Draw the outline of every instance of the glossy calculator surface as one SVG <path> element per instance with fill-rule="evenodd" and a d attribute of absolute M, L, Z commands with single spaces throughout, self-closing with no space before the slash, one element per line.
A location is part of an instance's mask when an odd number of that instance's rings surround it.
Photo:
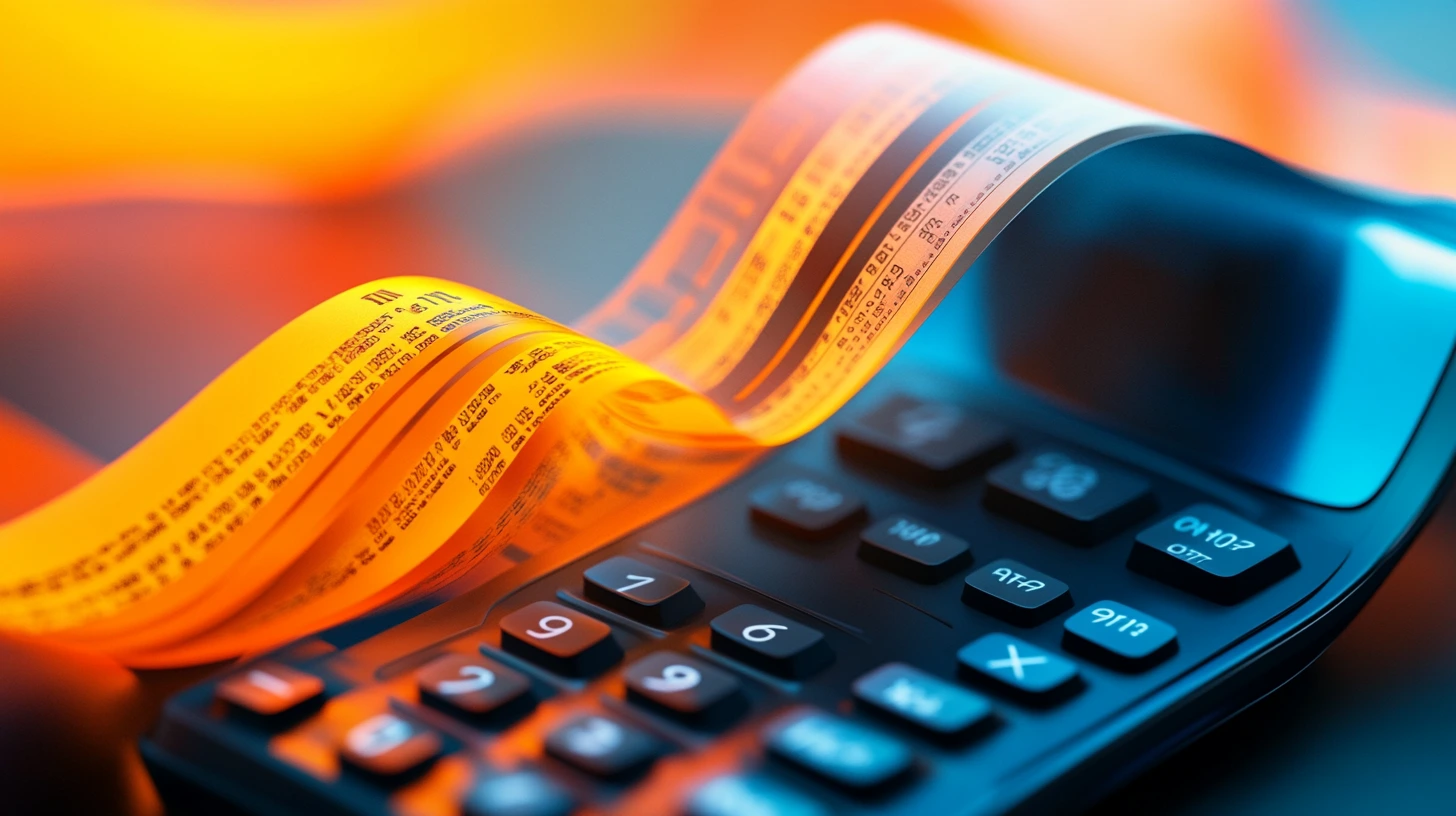
<path fill-rule="evenodd" d="M 1238 487 L 1055 415 L 950 391 L 912 394 L 884 375 L 836 419 L 719 491 L 609 546 L 576 558 L 543 556 L 460 598 L 308 639 L 174 697 L 146 750 L 153 767 L 179 789 L 213 794 L 246 812 L 545 814 L 576 812 L 728 814 L 991 813 L 1080 805 L 1268 690 L 1310 660 L 1332 632 L 1294 646 L 1304 626 L 1291 610 L 1333 606 L 1333 583 L 1367 520 L 1343 537 L 1319 511 Z M 239 691 L 270 665 L 277 682 Z"/>

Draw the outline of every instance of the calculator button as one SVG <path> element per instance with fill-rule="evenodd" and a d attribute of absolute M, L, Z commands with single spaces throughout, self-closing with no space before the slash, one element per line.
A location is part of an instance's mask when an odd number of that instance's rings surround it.
<path fill-rule="evenodd" d="M 1173 626 L 1123 604 L 1104 600 L 1092 604 L 1070 617 L 1064 625 L 1064 644 L 1068 649 L 1085 655 L 1116 669 L 1134 671 L 1146 669 L 1169 656 L 1177 650 L 1177 632 Z"/>
<path fill-rule="evenodd" d="M 1129 568 L 1213 601 L 1228 604 L 1238 602 L 1298 569 L 1300 561 L 1288 540 L 1208 503 L 1191 506 L 1143 531 L 1138 535 L 1128 561 Z"/>
<path fill-rule="evenodd" d="M 1020 457 L 989 472 L 985 503 L 988 508 L 1065 539 L 1081 543 L 1088 543 L 1105 537 L 1151 512 L 1155 505 L 1149 483 L 1141 477 L 1120 468 L 1080 456 L 1053 450 Z"/>
<path fill-rule="evenodd" d="M 568 816 L 576 808 L 577 802 L 569 792 L 542 774 L 534 771 L 522 770 L 488 776 L 476 782 L 467 794 L 463 807 L 464 816 Z"/>
<path fill-rule="evenodd" d="M 687 803 L 687 816 L 829 816 L 829 810 L 817 801 L 794 789 L 763 774 L 731 774 L 712 779 L 697 789 Z"/>
<path fill-rule="evenodd" d="M 896 780 L 911 769 L 914 757 L 906 745 L 893 737 L 834 715 L 805 707 L 781 716 L 769 726 L 766 738 L 768 749 L 774 755 L 831 782 L 855 790 L 872 789 Z"/>
<path fill-rule="evenodd" d="M 943 484 L 964 476 L 1010 454 L 1011 444 L 1006 429 L 998 424 L 975 417 L 954 405 L 900 395 L 891 398 L 869 413 L 844 426 L 837 435 L 838 450 L 843 457 L 873 469 L 888 471 L 900 476 L 928 483 Z"/>
<path fill-rule="evenodd" d="M 1052 701 L 1077 688 L 1080 684 L 1078 668 L 1072 661 L 1006 634 L 994 633 L 982 637 L 962 648 L 956 656 L 963 670 L 975 678 L 988 680 L 996 686 L 1028 702 Z"/>
<path fill-rule="evenodd" d="M 506 710 L 523 708 L 520 704 L 529 702 L 530 680 L 519 672 L 486 657 L 455 654 L 441 655 L 417 671 L 415 677 L 423 700 L 446 711 L 478 716 Z"/>
<path fill-rule="evenodd" d="M 321 700 L 324 690 L 323 681 L 317 677 L 278 663 L 259 663 L 244 671 L 230 676 L 219 682 L 216 688 L 216 696 L 233 706 L 262 717 L 274 717 L 299 710 L 307 704 Z"/>
<path fill-rule="evenodd" d="M 1021 626 L 1034 626 L 1070 608 L 1072 604 L 1070 591 L 1065 583 L 1010 559 L 1001 559 L 983 566 L 966 577 L 962 593 L 962 601 L 972 607 L 1010 623 Z"/>
<path fill-rule="evenodd" d="M 638 703 L 695 724 L 719 724 L 744 709 L 740 683 L 732 674 L 700 661 L 675 652 L 661 651 L 650 654 L 628 666 L 624 672 L 628 697 Z"/>
<path fill-rule="evenodd" d="M 645 769 L 662 753 L 663 746 L 658 740 L 643 731 L 608 716 L 592 714 L 574 718 L 552 731 L 545 740 L 546 753 L 596 777 L 609 778 L 631 775 Z"/>
<path fill-rule="evenodd" d="M 715 618 L 711 623 L 711 645 L 714 650 L 756 668 L 787 678 L 801 678 L 820 670 L 832 662 L 833 655 L 823 636 L 819 631 L 754 605 L 741 605 Z"/>
<path fill-rule="evenodd" d="M 657 569 L 632 558 L 617 556 L 598 563 L 584 572 L 584 593 L 589 600 L 637 620 L 659 628 L 672 628 L 682 624 L 703 609 L 703 602 L 687 580 Z"/>
<path fill-rule="evenodd" d="M 853 692 L 858 699 L 905 722 L 938 736 L 953 736 L 965 733 L 990 719 L 992 712 L 991 704 L 980 695 L 901 663 L 890 663 L 859 678 L 853 685 Z"/>
<path fill-rule="evenodd" d="M 799 476 L 764 486 L 753 493 L 751 499 L 751 516 L 756 522 L 781 529 L 798 537 L 808 539 L 822 539 L 830 536 L 844 527 L 865 517 L 865 509 L 862 500 L 845 489 L 817 477 Z"/>
<path fill-rule="evenodd" d="M 933 583 L 943 579 L 970 562 L 969 548 L 965 541 L 947 532 L 897 513 L 861 532 L 860 557 L 873 564 L 923 583 Z"/>
<path fill-rule="evenodd" d="M 433 732 L 391 713 L 382 713 L 360 722 L 345 733 L 340 751 L 341 757 L 347 764 L 376 776 L 386 778 L 399 777 L 421 768 L 438 757 L 442 749 L 441 739 Z"/>
<path fill-rule="evenodd" d="M 501 622 L 502 647 L 506 652 L 527 658 L 556 673 L 576 677 L 590 676 L 601 672 L 621 659 L 621 649 L 612 636 L 611 628 L 596 619 L 553 602 L 539 600 L 507 616 Z"/>

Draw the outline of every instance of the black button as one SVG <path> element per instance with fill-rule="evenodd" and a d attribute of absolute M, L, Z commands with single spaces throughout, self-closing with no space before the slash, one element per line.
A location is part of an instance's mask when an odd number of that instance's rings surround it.
<path fill-rule="evenodd" d="M 985 501 L 988 508 L 1070 541 L 1088 543 L 1104 538 L 1151 512 L 1155 505 L 1149 484 L 1146 480 L 1123 469 L 1087 458 L 1058 451 L 1049 450 L 1018 458 L 989 472 Z"/>
<path fill-rule="evenodd" d="M 1197 504 L 1139 533 L 1128 561 L 1129 568 L 1214 601 L 1227 604 L 1238 602 L 1299 568 L 1299 560 L 1288 540 L 1212 505 Z"/>
<path fill-rule="evenodd" d="M 769 750 L 776 756 L 829 781 L 857 791 L 877 788 L 903 777 L 912 767 L 913 755 L 906 745 L 890 736 L 834 715 L 808 708 L 800 708 L 778 718 L 768 727 L 766 742 Z"/>
<path fill-rule="evenodd" d="M 696 790 L 687 803 L 687 816 L 830 816 L 830 811 L 816 800 L 762 773 L 722 775 L 708 781 Z"/>
<path fill-rule="evenodd" d="M 1112 601 L 1099 601 L 1071 616 L 1064 625 L 1064 646 L 1118 670 L 1135 671 L 1146 669 L 1170 656 L 1177 648 L 1177 632 L 1173 626 L 1128 606 Z"/>
<path fill-rule="evenodd" d="M 528 678 L 515 670 L 482 656 L 450 654 L 440 656 L 417 671 L 416 678 L 422 700 L 450 712 L 476 716 L 523 713 L 532 702 L 528 694 L 531 684 Z"/>
<path fill-rule="evenodd" d="M 422 769 L 439 756 L 443 747 L 440 738 L 433 732 L 417 724 L 390 713 L 382 713 L 369 718 L 350 728 L 344 735 L 340 753 L 342 759 L 351 766 L 380 778 L 389 779 L 401 779 Z"/>
<path fill-rule="evenodd" d="M 990 681 L 995 686 L 1026 702 L 1041 703 L 1058 700 L 1080 687 L 1079 670 L 1072 661 L 1006 634 L 994 633 L 984 636 L 962 648 L 957 654 L 959 665 L 971 678 Z"/>
<path fill-rule="evenodd" d="M 1047 620 L 1071 607 L 1072 601 L 1068 586 L 1064 583 L 1010 559 L 1001 559 L 984 566 L 967 576 L 962 593 L 962 599 L 967 605 L 1019 626 L 1032 626 Z"/>
<path fill-rule="evenodd" d="M 590 676 L 601 672 L 621 659 L 621 649 L 612 636 L 611 628 L 596 619 L 553 602 L 538 601 L 506 616 L 501 622 L 501 646 L 509 653 L 524 657 L 556 673 L 576 677 Z"/>
<path fill-rule="evenodd" d="M 781 529 L 801 538 L 816 540 L 826 538 L 853 522 L 860 520 L 866 514 L 862 500 L 843 488 L 817 477 L 799 476 L 770 484 L 755 491 L 751 498 L 751 516 L 757 522 Z"/>
<path fill-rule="evenodd" d="M 922 583 L 933 583 L 943 579 L 970 562 L 970 553 L 965 541 L 947 532 L 897 513 L 872 526 L 861 533 L 860 557 L 871 563 Z"/>
<path fill-rule="evenodd" d="M 991 704 L 980 695 L 904 664 L 890 663 L 859 678 L 853 685 L 854 694 L 859 700 L 936 736 L 949 737 L 963 734 L 988 721 L 992 715 Z"/>
<path fill-rule="evenodd" d="M 743 711 L 744 703 L 740 683 L 731 673 L 675 652 L 662 651 L 652 653 L 628 666 L 624 671 L 628 697 L 638 703 L 696 725 L 719 726 Z"/>
<path fill-rule="evenodd" d="M 467 795 L 464 804 L 464 816 L 568 816 L 576 807 L 576 800 L 568 791 L 539 772 L 527 770 L 488 775 L 474 784 Z"/>
<path fill-rule="evenodd" d="M 632 558 L 617 555 L 599 563 L 584 571 L 584 591 L 587 598 L 619 613 L 659 628 L 669 628 L 681 625 L 703 609 L 703 602 L 687 580 L 657 569 Z"/>
<path fill-rule="evenodd" d="M 215 695 L 238 709 L 261 718 L 275 719 L 316 708 L 316 704 L 322 701 L 325 685 L 320 678 L 278 663 L 264 662 L 228 677 L 218 683 Z"/>
<path fill-rule="evenodd" d="M 574 718 L 553 730 L 545 739 L 545 749 L 547 753 L 581 770 L 599 777 L 608 778 L 634 775 L 648 767 L 663 751 L 663 745 L 655 738 L 614 718 L 602 715 L 590 714 Z"/>
<path fill-rule="evenodd" d="M 833 655 L 822 634 L 816 630 L 754 605 L 741 605 L 715 618 L 711 623 L 711 643 L 714 650 L 754 667 L 783 677 L 800 678 L 822 669 L 832 661 Z"/>
<path fill-rule="evenodd" d="M 837 445 L 842 456 L 865 466 L 922 482 L 942 484 L 958 479 L 1010 454 L 1011 444 L 1005 428 L 995 423 L 971 416 L 957 406 L 900 395 L 891 398 L 869 413 L 842 428 L 837 435 Z"/>

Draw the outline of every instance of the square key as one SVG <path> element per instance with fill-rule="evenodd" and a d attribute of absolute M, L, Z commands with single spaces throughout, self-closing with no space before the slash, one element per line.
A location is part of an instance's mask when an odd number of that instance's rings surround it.
<path fill-rule="evenodd" d="M 1216 602 L 1230 604 L 1238 602 L 1298 569 L 1300 560 L 1287 539 L 1212 505 L 1197 503 L 1138 534 L 1127 564 L 1130 569 Z"/>
<path fill-rule="evenodd" d="M 861 532 L 860 557 L 871 563 L 921 583 L 936 583 L 970 562 L 969 548 L 964 540 L 938 528 L 901 514 L 895 514 Z"/>
<path fill-rule="evenodd" d="M 530 680 L 519 672 L 494 660 L 478 655 L 448 654 L 440 656 L 418 670 L 415 675 L 422 700 L 451 713 L 479 716 L 523 709 L 522 703 L 529 703 Z"/>
<path fill-rule="evenodd" d="M 1068 649 L 1085 655 L 1112 668 L 1127 671 L 1143 670 L 1167 658 L 1177 650 L 1177 632 L 1174 627 L 1158 619 L 1118 602 L 1104 600 L 1092 604 L 1070 617 L 1064 625 L 1064 644 Z"/>
<path fill-rule="evenodd" d="M 952 404 L 923 400 L 906 395 L 898 395 L 888 399 L 871 412 L 842 427 L 837 436 L 837 445 L 841 456 L 869 468 L 888 472 L 920 482 L 935 484 L 949 483 L 1008 455 L 1012 447 L 1004 426 L 974 416 Z"/>
<path fill-rule="evenodd" d="M 959 650 L 957 658 L 961 668 L 975 678 L 987 680 L 1001 689 L 1027 702 L 1051 702 L 1080 686 L 1079 671 L 1075 662 L 1006 634 L 994 633 L 982 637 Z"/>
<path fill-rule="evenodd" d="M 423 768 L 440 755 L 442 748 L 441 740 L 434 732 L 391 713 L 382 713 L 369 718 L 352 727 L 345 733 L 340 751 L 341 758 L 351 766 L 381 778 L 401 778 Z"/>
<path fill-rule="evenodd" d="M 643 770 L 663 753 L 663 744 L 650 735 L 613 717 L 595 714 L 588 714 L 576 717 L 553 729 L 545 739 L 545 749 L 548 754 L 592 775 L 603 778 L 613 778 L 633 775 Z"/>
<path fill-rule="evenodd" d="M 216 696 L 235 707 L 260 717 L 271 718 L 303 710 L 306 705 L 321 700 L 325 688 L 322 679 L 279 663 L 264 662 L 232 675 L 219 682 L 216 688 Z"/>
<path fill-rule="evenodd" d="M 777 718 L 768 728 L 765 739 L 768 749 L 773 755 L 833 783 L 855 791 L 864 791 L 880 787 L 900 778 L 910 771 L 914 756 L 904 743 L 875 729 L 808 707 L 801 707 Z"/>
<path fill-rule="evenodd" d="M 861 701 L 904 722 L 940 737 L 949 737 L 964 734 L 992 717 L 991 704 L 980 695 L 902 663 L 889 663 L 861 677 L 853 683 L 853 694 Z"/>
<path fill-rule="evenodd" d="M 832 652 L 819 631 L 755 605 L 745 603 L 713 619 L 710 625 L 712 649 L 760 670 L 791 679 L 802 678 L 827 666 L 833 659 Z"/>
<path fill-rule="evenodd" d="M 1073 602 L 1067 584 L 1011 559 L 1000 559 L 978 569 L 966 577 L 962 593 L 963 603 L 1018 626 L 1034 626 L 1070 608 Z"/>
<path fill-rule="evenodd" d="M 629 699 L 665 714 L 698 725 L 720 725 L 745 709 L 739 680 L 728 672 L 699 660 L 672 651 L 661 651 L 652 653 L 628 666 L 623 673 Z"/>
<path fill-rule="evenodd" d="M 1013 460 L 992 470 L 988 475 L 984 502 L 987 508 L 1054 535 L 1078 543 L 1090 543 L 1108 536 L 1151 512 L 1156 505 L 1148 481 L 1124 469 L 1080 455 L 1056 450 L 1043 450 Z"/>
<path fill-rule="evenodd" d="M 590 676 L 601 672 L 621 659 L 622 650 L 613 637 L 611 628 L 593 617 L 550 601 L 537 601 L 506 616 L 501 622 L 501 645 L 506 652 L 526 658 L 556 673 L 573 677 Z"/>
<path fill-rule="evenodd" d="M 568 816 L 578 806 L 575 797 L 563 786 L 538 772 L 529 770 L 518 770 L 504 773 L 490 774 L 475 783 L 467 794 L 463 806 L 463 816 Z"/>
<path fill-rule="evenodd" d="M 595 564 L 584 572 L 584 593 L 589 600 L 634 619 L 659 628 L 669 628 L 680 626 L 703 609 L 703 602 L 687 580 L 626 556 L 616 556 Z"/>
<path fill-rule="evenodd" d="M 750 501 L 751 517 L 755 522 L 783 530 L 797 537 L 809 540 L 818 540 L 830 537 L 844 527 L 865 517 L 864 501 L 844 488 L 818 476 L 802 475 L 767 484 L 754 491 Z"/>
<path fill-rule="evenodd" d="M 713 778 L 697 789 L 687 802 L 687 816 L 830 816 L 830 810 L 815 799 L 763 773 L 740 774 L 736 773 Z"/>

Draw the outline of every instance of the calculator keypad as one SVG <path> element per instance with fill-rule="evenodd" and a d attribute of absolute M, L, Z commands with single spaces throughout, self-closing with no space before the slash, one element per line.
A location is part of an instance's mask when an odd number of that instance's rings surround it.
<path fill-rule="evenodd" d="M 540 568 L 483 597 L 460 597 L 460 613 L 432 624 L 425 614 L 335 658 L 326 650 L 259 663 L 203 688 L 214 726 L 264 741 L 283 734 L 302 760 L 260 749 L 261 762 L 303 765 L 320 750 L 351 770 L 318 789 L 363 800 L 450 790 L 443 812 L 557 814 L 571 811 L 812 814 L 877 811 L 938 812 L 948 790 L 990 789 L 1034 759 L 1029 747 L 1061 744 L 1205 659 L 1279 610 L 1278 601 L 1338 562 L 1340 553 L 1301 549 L 1302 566 L 1285 539 L 1220 509 L 1199 492 L 1047 438 L 981 422 L 975 414 L 897 398 L 869 422 L 883 425 L 872 440 L 861 426 L 816 443 L 855 462 L 858 471 L 793 455 L 574 563 Z M 1199 564 L 1169 549 L 1198 543 L 1223 552 Z M 262 710 L 323 713 L 318 720 L 270 719 L 248 708 L 250 699 Z M 321 748 L 295 749 L 325 722 L 341 723 Z M 1238 626 L 1202 617 L 1216 599 Z M 1186 510 L 1139 525 L 1160 502 Z M 278 700 L 259 695 L 251 671 L 263 671 Z M 1014 447 L 1029 454 L 975 475 Z M 1255 547 L 1215 546 L 1231 533 Z M 1111 600 L 1073 606 L 1074 595 Z M 296 773 L 272 781 L 298 785 Z"/>

